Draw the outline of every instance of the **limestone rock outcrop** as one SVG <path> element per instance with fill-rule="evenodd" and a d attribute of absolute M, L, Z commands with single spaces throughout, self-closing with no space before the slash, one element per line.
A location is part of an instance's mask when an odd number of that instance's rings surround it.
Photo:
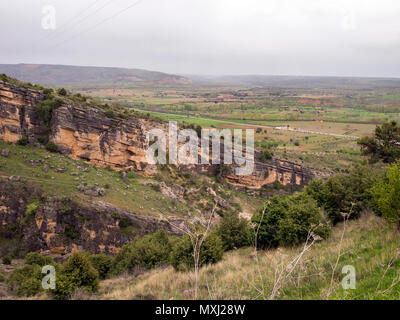
<path fill-rule="evenodd" d="M 25 182 L 0 179 L 0 237 L 4 240 L 0 252 L 9 245 L 13 245 L 15 250 L 28 251 L 49 251 L 54 254 L 66 254 L 78 250 L 87 250 L 94 253 L 102 252 L 112 254 L 118 252 L 122 245 L 136 237 L 155 232 L 161 228 L 172 234 L 177 234 L 177 229 L 173 228 L 166 220 L 160 219 L 156 216 L 139 214 L 117 208 L 110 204 L 101 201 L 95 202 L 88 202 L 84 205 L 72 199 L 51 197 L 46 196 L 37 188 Z M 130 232 L 124 232 L 119 223 L 123 218 L 130 227 Z M 174 224 L 179 225 L 183 223 L 183 219 L 170 217 Z"/>
<path fill-rule="evenodd" d="M 160 123 L 137 118 L 128 120 L 122 119 L 113 119 L 106 116 L 103 110 L 75 105 L 62 105 L 52 112 L 49 137 L 50 141 L 56 144 L 60 151 L 72 158 L 83 160 L 100 167 L 110 167 L 114 169 L 123 171 L 134 170 L 146 175 L 156 175 L 158 166 L 149 164 L 146 160 L 146 154 L 149 144 L 146 140 L 146 134 L 150 129 L 159 128 L 167 132 L 167 125 Z M 35 105 L 46 98 L 41 91 L 24 88 L 0 81 L 0 139 L 14 143 L 26 136 L 31 143 L 46 130 L 42 119 L 35 114 Z M 237 176 L 232 171 L 224 177 L 228 182 L 236 185 L 254 188 L 260 188 L 264 185 L 279 182 L 284 185 L 301 186 L 311 180 L 314 176 L 313 172 L 304 166 L 284 160 L 273 159 L 265 163 L 256 162 L 254 172 L 250 175 Z M 180 166 L 181 171 L 196 171 L 200 173 L 210 174 L 215 173 L 217 165 L 204 165 Z"/>

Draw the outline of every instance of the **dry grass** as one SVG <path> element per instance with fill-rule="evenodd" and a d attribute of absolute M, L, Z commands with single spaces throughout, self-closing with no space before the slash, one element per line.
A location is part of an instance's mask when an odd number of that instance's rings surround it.
<path fill-rule="evenodd" d="M 345 299 L 399 298 L 400 294 L 397 284 L 389 288 L 397 274 L 396 269 L 400 266 L 396 249 L 400 243 L 400 239 L 396 229 L 388 225 L 381 219 L 372 215 L 365 215 L 358 220 L 348 222 L 341 246 L 341 254 L 331 288 L 332 271 L 338 256 L 338 245 L 340 241 L 342 226 L 338 225 L 335 229 L 330 239 L 315 244 L 303 257 L 277 295 L 276 299 L 323 299 L 327 297 L 328 290 L 332 290 L 329 299 Z M 283 268 L 291 268 L 288 263 L 298 255 L 302 248 L 282 248 L 259 252 L 259 266 L 254 258 L 253 249 L 249 248 L 226 253 L 222 262 L 204 267 L 200 271 L 199 299 L 262 299 L 260 292 L 264 288 L 268 297 L 272 289 L 277 271 Z M 97 298 L 106 299 L 193 299 L 193 289 L 194 278 L 193 273 L 176 272 L 170 267 L 157 269 L 138 276 L 125 276 L 108 280 L 102 282 L 101 289 Z M 342 275 L 341 270 L 344 265 L 355 265 L 357 277 L 357 290 L 343 290 L 341 286 Z M 379 283 L 380 291 L 376 290 Z"/>

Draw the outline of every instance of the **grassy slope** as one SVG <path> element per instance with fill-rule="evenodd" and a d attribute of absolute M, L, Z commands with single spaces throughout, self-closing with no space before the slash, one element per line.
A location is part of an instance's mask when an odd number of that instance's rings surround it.
<path fill-rule="evenodd" d="M 235 190 L 224 184 L 215 184 L 215 178 L 191 173 L 189 177 L 181 176 L 178 171 L 173 174 L 167 169 L 160 170 L 159 174 L 152 178 L 144 177 L 133 172 L 128 172 L 128 183 L 123 183 L 119 172 L 94 167 L 82 161 L 73 160 L 60 154 L 51 153 L 43 149 L 34 147 L 13 145 L 0 141 L 0 151 L 4 149 L 11 150 L 8 158 L 0 156 L 0 177 L 7 178 L 11 176 L 17 176 L 25 178 L 39 187 L 48 194 L 60 197 L 72 197 L 84 203 L 88 200 L 99 200 L 108 202 L 120 208 L 129 210 L 136 213 L 187 216 L 188 212 L 194 212 L 204 200 L 212 204 L 214 200 L 209 195 L 206 187 L 213 187 L 220 196 L 227 200 L 231 205 L 242 208 L 243 212 L 253 213 L 262 203 L 262 197 Z M 159 182 L 163 181 L 168 185 L 178 184 L 186 189 L 195 188 L 201 190 L 193 195 L 185 195 L 183 201 L 175 201 L 165 196 L 157 189 L 144 184 L 150 182 Z M 102 197 L 91 197 L 79 192 L 76 187 L 81 184 L 96 185 L 106 189 L 106 195 Z M 67 170 L 63 174 L 56 171 L 62 166 Z M 46 167 L 49 172 L 44 172 Z"/>
<path fill-rule="evenodd" d="M 97 183 L 100 187 L 109 186 L 104 197 L 92 199 L 106 201 L 111 203 L 118 207 L 130 210 L 134 212 L 154 214 L 164 213 L 180 215 L 186 215 L 188 207 L 185 205 L 171 200 L 149 186 L 145 186 L 141 182 L 153 179 L 146 179 L 130 172 L 129 187 L 122 180 L 118 172 L 93 167 L 83 162 L 70 159 L 61 155 L 48 152 L 45 150 L 32 147 L 16 146 L 0 141 L 0 150 L 5 149 L 10 149 L 10 157 L 0 157 L 0 176 L 6 177 L 13 176 L 19 176 L 24 177 L 37 185 L 49 194 L 62 197 L 75 195 L 84 200 L 90 198 L 77 191 L 77 185 L 86 183 L 89 185 L 93 185 Z M 31 160 L 41 160 L 46 163 L 31 165 Z M 61 166 L 66 167 L 66 172 L 62 173 L 55 172 Z M 78 167 L 86 168 L 88 172 L 78 169 Z M 44 167 L 48 168 L 48 173 L 44 172 Z M 76 173 L 79 175 L 71 175 L 71 173 Z"/>
<path fill-rule="evenodd" d="M 315 244 L 305 255 L 298 266 L 293 270 L 291 275 L 276 298 L 283 299 L 400 299 L 400 285 L 395 285 L 391 288 L 392 282 L 398 275 L 397 270 L 400 266 L 397 249 L 400 244 L 399 232 L 393 227 L 386 225 L 382 219 L 371 215 L 366 215 L 356 221 L 351 221 L 347 223 L 341 250 L 342 254 L 335 272 L 331 294 L 327 297 L 330 286 L 333 267 L 337 259 L 343 227 L 343 224 L 336 226 L 330 239 Z M 201 269 L 200 299 L 260 299 L 269 297 L 273 286 L 275 271 L 281 268 L 289 270 L 288 264 L 299 252 L 301 248 L 283 248 L 259 253 L 259 265 L 255 260 L 251 249 L 247 248 L 225 254 L 223 261 L 215 265 L 207 266 Z M 133 299 L 137 298 L 170 299 L 192 298 L 184 295 L 184 291 L 192 288 L 193 274 L 175 272 L 172 268 L 168 267 L 163 269 L 157 269 L 141 275 L 137 277 L 127 276 L 106 280 L 101 283 L 101 290 L 97 297 L 104 299 Z M 341 272 L 343 265 L 354 265 L 356 272 L 356 290 L 342 290 L 341 283 L 344 276 Z"/>

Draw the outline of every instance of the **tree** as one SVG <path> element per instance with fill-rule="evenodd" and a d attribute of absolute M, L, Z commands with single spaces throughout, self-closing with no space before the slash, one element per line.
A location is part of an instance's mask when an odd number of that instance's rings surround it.
<path fill-rule="evenodd" d="M 91 292 L 95 292 L 98 290 L 99 280 L 99 275 L 96 269 L 92 265 L 89 260 L 87 256 L 84 252 L 74 252 L 71 256 L 62 267 L 61 271 L 57 273 L 57 278 L 56 289 L 54 290 L 54 294 L 55 298 L 60 299 L 64 299 L 68 297 L 77 289 L 83 287 L 86 291 Z"/>
<path fill-rule="evenodd" d="M 296 195 L 284 197 L 279 196 L 275 196 L 269 199 L 265 206 L 257 213 L 253 216 L 252 221 L 257 227 L 256 237 L 257 247 L 264 249 L 279 246 L 279 245 L 286 246 L 297 245 L 304 242 L 307 238 L 311 229 L 317 235 L 324 238 L 329 234 L 329 228 L 315 200 L 304 192 Z"/>
<path fill-rule="evenodd" d="M 396 121 L 385 122 L 382 126 L 376 126 L 374 137 L 363 137 L 357 141 L 360 146 L 362 153 L 371 157 L 371 162 L 377 162 L 379 159 L 386 163 L 393 163 L 396 159 L 400 159 L 400 126 L 398 126 Z"/>
<path fill-rule="evenodd" d="M 34 264 L 41 266 L 41 267 L 47 265 L 54 265 L 54 261 L 51 257 L 47 256 L 43 256 L 41 255 L 37 252 L 29 252 L 25 257 L 25 263 L 28 265 L 36 265 Z"/>
<path fill-rule="evenodd" d="M 199 274 L 199 269 L 203 262 L 202 255 L 202 247 L 205 242 L 210 234 L 211 227 L 215 214 L 217 204 L 216 202 L 206 222 L 205 221 L 196 217 L 186 222 L 185 225 L 181 226 L 169 221 L 170 225 L 186 235 L 190 241 L 192 250 L 187 244 L 185 244 L 186 250 L 190 249 L 191 254 L 193 261 L 194 272 L 195 276 L 194 293 L 194 298 L 197 299 L 198 290 Z M 220 241 L 221 250 L 217 250 L 222 253 L 216 258 L 221 259 L 223 252 L 221 239 Z M 215 242 L 217 243 L 219 238 L 215 236 Z M 172 265 L 174 262 L 174 258 L 172 258 Z"/>
<path fill-rule="evenodd" d="M 195 267 L 194 252 L 192 241 L 188 235 L 183 235 L 176 241 L 173 247 L 170 257 L 170 262 L 174 269 L 178 271 L 186 271 Z M 198 261 L 198 267 L 208 264 L 216 263 L 221 260 L 224 252 L 223 247 L 223 243 L 219 236 L 212 231 L 204 242 L 199 252 Z"/>
<path fill-rule="evenodd" d="M 248 224 L 246 220 L 239 217 L 237 213 L 233 213 L 227 212 L 223 217 L 218 225 L 216 229 L 217 235 L 221 238 L 225 251 L 231 250 L 234 248 L 238 248 L 249 245 L 250 234 L 250 230 Z"/>
<path fill-rule="evenodd" d="M 338 174 L 325 181 L 319 180 L 313 180 L 305 189 L 306 193 L 316 200 L 319 206 L 324 209 L 332 223 L 335 224 L 343 220 L 342 212 L 351 212 L 351 219 L 358 217 L 361 212 L 371 206 L 371 196 L 369 189 L 374 185 L 381 175 L 381 170 L 370 166 L 356 166 L 350 170 L 349 174 Z"/>
<path fill-rule="evenodd" d="M 113 261 L 112 274 L 119 274 L 126 271 L 131 272 L 135 267 L 139 267 L 149 269 L 168 263 L 171 250 L 171 245 L 168 236 L 164 230 L 160 230 L 153 234 L 148 234 L 141 238 L 136 239 L 128 244 L 124 245 Z"/>
<path fill-rule="evenodd" d="M 375 204 L 379 214 L 380 214 L 388 220 L 392 222 L 397 223 L 400 229 L 400 161 L 391 166 L 388 171 L 384 179 L 380 180 L 376 185 L 372 187 L 370 191 Z"/>
<path fill-rule="evenodd" d="M 57 90 L 57 93 L 62 96 L 66 96 L 67 94 L 67 92 L 65 88 L 61 88 Z"/>
<path fill-rule="evenodd" d="M 89 256 L 89 260 L 93 266 L 97 271 L 99 274 L 100 279 L 106 279 L 108 276 L 110 272 L 112 267 L 113 257 L 105 255 L 106 254 L 93 254 Z"/>

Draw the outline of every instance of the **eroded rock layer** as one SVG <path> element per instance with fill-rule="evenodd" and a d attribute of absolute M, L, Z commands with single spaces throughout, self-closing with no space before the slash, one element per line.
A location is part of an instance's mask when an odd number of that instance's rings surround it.
<path fill-rule="evenodd" d="M 41 190 L 24 182 L 12 182 L 0 178 L 0 237 L 3 242 L 1 249 L 8 249 L 7 246 L 14 246 L 12 250 L 29 251 L 49 251 L 53 254 L 63 255 L 78 250 L 86 250 L 96 253 L 117 253 L 122 245 L 135 237 L 155 232 L 161 228 L 172 234 L 176 234 L 177 230 L 170 225 L 166 220 L 161 220 L 154 216 L 138 214 L 119 209 L 109 204 L 101 202 L 90 202 L 83 205 L 76 201 L 66 198 L 47 197 L 42 194 Z M 130 227 L 129 233 L 123 231 L 119 224 L 123 218 Z M 174 224 L 179 225 L 183 223 L 183 219 L 171 218 Z"/>
<path fill-rule="evenodd" d="M 146 134 L 150 129 L 159 128 L 167 132 L 167 125 L 140 119 L 112 119 L 106 116 L 102 110 L 74 105 L 63 105 L 53 111 L 51 120 L 49 137 L 58 147 L 60 151 L 72 158 L 86 161 L 96 166 L 113 168 L 117 170 L 135 170 L 147 175 L 153 175 L 157 173 L 157 166 L 148 164 L 146 160 L 146 151 L 149 145 L 146 139 Z M 19 87 L 0 81 L 0 139 L 14 143 L 25 136 L 32 142 L 46 130 L 44 123 L 35 113 L 35 105 L 44 99 L 43 92 Z M 298 164 L 284 160 L 274 159 L 266 163 L 256 162 L 253 174 L 240 176 L 234 174 L 232 169 L 224 178 L 232 184 L 254 188 L 260 188 L 264 185 L 279 182 L 284 185 L 299 186 L 303 185 L 312 179 L 314 175 L 312 171 Z M 216 165 L 200 165 L 180 168 L 185 171 L 195 171 L 203 173 L 215 173 Z"/>

